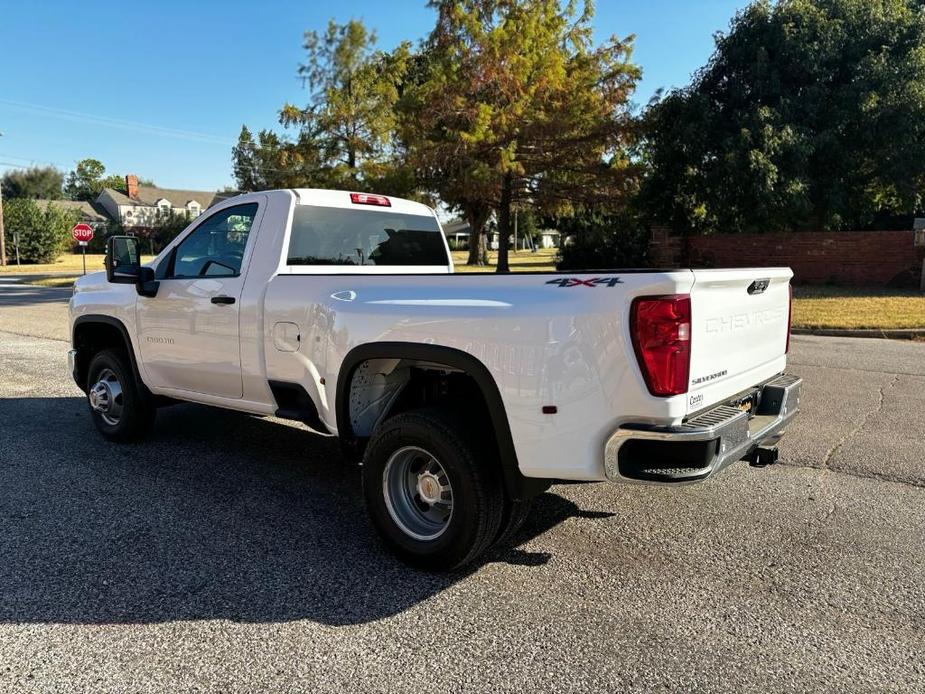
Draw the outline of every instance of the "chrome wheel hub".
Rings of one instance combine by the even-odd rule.
[[[442,501],[442,491],[440,482],[436,476],[428,472],[418,475],[417,488],[417,492],[423,502],[428,505],[433,505]]]
[[[438,538],[446,531],[453,514],[453,492],[446,471],[434,456],[420,447],[408,446],[400,449],[392,454],[386,464],[383,475],[383,493],[388,511],[392,519],[405,534],[417,540],[428,541]]]
[[[112,370],[106,368],[100,372],[98,381],[88,389],[88,398],[90,406],[95,412],[99,413],[102,419],[109,425],[117,425],[121,418],[124,399],[120,382]]]

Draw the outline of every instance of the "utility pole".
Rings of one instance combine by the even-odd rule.
[[[2,187],[0,185],[0,266],[4,266],[7,264],[6,259],[5,237],[5,233],[3,219],[3,210]]]
[[[0,266],[4,266],[7,264],[6,259],[5,236],[3,217],[3,210],[2,187],[0,185]],[[0,131],[0,138],[4,134]]]

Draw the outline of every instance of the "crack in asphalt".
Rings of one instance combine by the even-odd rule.
[[[859,433],[863,428],[871,417],[881,412],[883,408],[885,397],[885,391],[894,387],[899,381],[899,374],[892,374],[893,376],[889,384],[885,386],[881,386],[878,390],[879,395],[877,405],[866,413],[856,427],[855,427],[832,446],[827,452],[822,462],[823,469],[828,469],[829,463],[835,455],[847,441]]]
[[[925,481],[921,480],[912,480],[888,474],[872,473],[860,473],[840,468],[824,467],[820,465],[796,463],[781,461],[781,465],[792,468],[822,471],[835,473],[862,479],[891,483],[900,484],[916,488],[925,489]]]
[[[909,376],[923,378],[925,374],[918,372],[906,372],[902,371],[896,372],[886,372],[882,370],[874,369],[867,369],[854,367],[838,366],[834,366],[817,364],[793,362],[788,360],[787,371],[791,372],[793,367],[798,367],[802,366],[812,368],[851,371],[855,372],[881,374],[890,373],[895,376]]]
[[[842,474],[861,479],[866,479],[901,484],[917,488],[925,488],[925,481],[905,478],[893,475],[867,472],[862,473],[830,466],[831,461],[847,442],[861,432],[871,418],[883,411],[886,393],[897,385],[902,374],[894,373],[889,383],[878,388],[878,400],[875,406],[866,412],[858,424],[828,449],[821,463],[813,464],[797,463],[782,461],[783,465],[790,467],[826,471]]]
[[[63,338],[58,338],[45,335],[38,335],[31,333],[25,333],[8,330],[0,330],[0,334],[7,334],[38,339],[55,341],[68,343],[70,340]]]

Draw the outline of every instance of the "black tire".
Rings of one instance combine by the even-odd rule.
[[[365,500],[371,522],[385,543],[401,560],[415,567],[433,571],[446,571],[456,569],[472,562],[485,552],[497,535],[503,514],[504,496],[498,468],[485,462],[495,456],[481,456],[462,420],[436,410],[414,410],[388,419],[376,429],[365,452],[362,475]],[[400,492],[392,493],[385,491],[395,474],[389,464],[399,468],[401,456],[411,456],[411,462],[407,463],[408,475],[415,475],[414,465],[424,465],[428,453],[444,473],[438,478],[447,480],[451,490],[447,494],[452,501],[451,512],[442,525],[436,522],[435,537],[417,536],[397,521]],[[428,508],[428,513],[437,507],[424,504],[419,494],[416,498],[418,509]]]
[[[118,442],[127,442],[139,440],[150,431],[154,421],[156,412],[150,395],[143,385],[137,383],[132,369],[123,353],[113,350],[103,350],[92,357],[88,369],[87,398],[92,420],[98,431],[107,439]],[[118,416],[113,408],[107,413],[93,407],[94,398],[93,387],[102,381],[108,383],[110,396],[114,392],[113,377],[120,392],[111,401],[119,407]]]
[[[500,527],[492,547],[501,550],[509,549],[530,512],[533,500],[517,501],[506,499]]]

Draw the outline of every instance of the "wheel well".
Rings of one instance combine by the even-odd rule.
[[[486,435],[493,450],[497,451],[507,491],[511,498],[519,500],[531,498],[549,487],[549,481],[524,477],[520,472],[507,417],[497,385],[485,365],[468,353],[447,347],[414,343],[375,343],[354,348],[344,359],[338,380],[336,396],[338,434],[347,451],[359,458],[376,425],[387,417],[423,406],[453,409],[468,417],[476,430]]]
[[[472,376],[444,365],[403,359],[369,359],[358,364],[350,382],[349,403],[350,430],[354,437],[368,438],[378,423],[399,413],[426,406],[457,411],[476,425],[485,425],[485,430],[494,438],[495,432],[483,394]]]
[[[103,322],[88,321],[77,324],[74,329],[73,338],[73,346],[76,351],[76,379],[81,386],[85,387],[88,369],[93,356],[103,350],[110,349],[120,350],[124,355],[127,351],[124,335],[121,330],[111,323]]]

